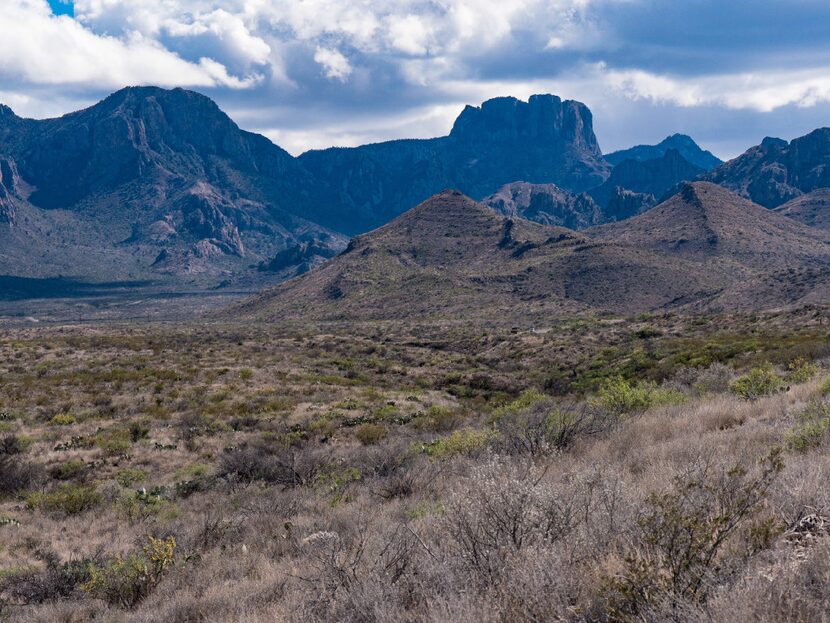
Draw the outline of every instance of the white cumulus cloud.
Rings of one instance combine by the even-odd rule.
[[[323,47],[317,47],[314,57],[315,62],[322,66],[327,77],[343,81],[347,79],[352,72],[352,68],[347,58],[337,50]]]
[[[0,75],[8,81],[12,80],[37,85],[55,85],[66,84],[116,88],[131,84],[154,84],[164,86],[189,86],[242,88],[251,86],[256,80],[231,75],[223,65],[205,56],[188,62],[156,41],[135,31],[122,37],[94,33],[72,18],[53,16],[45,0],[12,0],[4,4],[0,30]]]

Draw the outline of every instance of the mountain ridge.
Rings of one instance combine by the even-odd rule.
[[[676,149],[688,161],[699,168],[708,171],[722,165],[723,161],[716,157],[710,151],[704,150],[688,135],[678,133],[668,137],[656,145],[639,145],[610,153],[605,155],[606,160],[614,166],[616,166],[625,160],[632,160],[643,161],[662,158],[669,149]]]
[[[822,233],[745,200],[727,190],[708,182],[685,183],[680,192],[651,210],[629,220],[591,228],[580,232],[502,216],[456,191],[444,191],[378,229],[353,239],[346,251],[322,267],[259,294],[231,310],[234,316],[258,320],[301,317],[334,320],[374,320],[413,317],[464,317],[497,313],[508,308],[514,316],[583,313],[627,314],[671,310],[768,309],[763,293],[777,287],[772,305],[793,305],[803,301],[830,301],[821,286],[830,275],[830,247]],[[791,287],[781,281],[788,274],[796,281]]]

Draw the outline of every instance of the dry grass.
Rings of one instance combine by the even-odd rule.
[[[706,393],[698,380],[724,387],[732,368],[678,373],[664,385],[685,402],[600,417],[591,394],[515,400],[525,388],[543,389],[543,378],[530,373],[531,367],[595,356],[615,344],[635,350],[644,343],[626,341],[642,320],[598,324],[579,347],[570,347],[574,327],[532,333],[495,327],[444,328],[430,335],[417,326],[306,329],[147,327],[133,330],[58,328],[6,333],[0,344],[2,434],[20,439],[26,448],[20,456],[43,470],[42,479],[0,499],[0,535],[0,621],[462,621],[822,621],[828,610],[827,531],[799,537],[788,531],[807,515],[830,516],[828,439],[803,450],[786,449],[769,487],[750,488],[763,473],[763,459],[785,442],[807,404],[822,400],[823,375],[751,402],[726,393]],[[133,608],[122,609],[91,598],[65,563],[102,565],[115,556],[140,551],[148,536],[176,538],[175,562],[152,593]],[[693,519],[664,510],[691,484],[702,491],[694,526],[705,545],[732,501],[751,489],[750,501],[704,565],[680,566],[654,531]],[[33,490],[55,491],[59,472],[69,474],[64,484],[94,486],[101,498],[95,508],[73,515],[26,508]],[[665,342],[647,338],[666,364],[682,320],[662,319]],[[695,591],[681,592],[667,579],[681,572],[694,580]],[[560,443],[562,422],[579,422],[567,443]],[[737,351],[733,363],[755,362],[754,354]],[[83,461],[85,470],[55,469],[70,461]],[[73,415],[75,423],[52,424],[57,414]],[[510,434],[534,443],[507,443]]]

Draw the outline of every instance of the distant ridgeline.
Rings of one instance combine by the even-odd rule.
[[[262,136],[243,131],[208,98],[188,90],[144,87],[123,89],[90,108],[55,119],[38,121],[20,118],[3,105],[0,112],[0,275],[45,279],[57,277],[86,281],[159,281],[208,288],[221,284],[250,289],[276,283],[320,266],[347,248],[349,238],[381,226],[446,188],[454,188],[503,215],[576,230],[621,221],[647,211],[676,192],[684,181],[703,179],[720,184],[742,196],[813,226],[826,226],[829,130],[820,130],[789,143],[772,138],[725,165],[686,136],[674,135],[654,146],[641,146],[603,156],[594,132],[592,114],[585,105],[550,95],[532,96],[527,102],[501,97],[462,111],[448,136],[423,140],[399,140],[353,148],[336,148],[309,152],[295,158]]]

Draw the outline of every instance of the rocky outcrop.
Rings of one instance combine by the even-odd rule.
[[[201,185],[191,190],[178,205],[181,211],[182,223],[181,231],[197,239],[207,241],[225,253],[244,258],[244,246],[237,226],[227,214],[232,214],[234,209],[233,205]]]
[[[525,102],[512,98],[499,98],[486,102],[479,107],[467,106],[458,118],[449,136],[427,140],[395,141],[349,149],[330,149],[303,154],[298,160],[319,179],[327,181],[333,204],[339,206],[323,224],[348,233],[360,233],[381,225],[448,186],[457,188],[475,199],[481,199],[494,193],[505,184],[520,180],[535,184],[554,184],[567,191],[578,193],[604,182],[611,168],[603,159],[593,129],[591,112],[582,104],[549,95],[539,95]]]
[[[10,158],[0,156],[0,224],[11,224],[15,221],[16,213],[14,202],[15,197],[19,194],[20,183],[20,179],[15,162]]]
[[[789,143],[781,139],[767,138],[759,145],[750,149],[742,155],[709,173],[704,179],[721,185],[740,195],[768,208],[775,208],[801,195],[822,188],[830,187],[830,128],[821,128]]]
[[[608,162],[615,166],[626,160],[635,160],[642,161],[662,158],[669,150],[673,149],[679,152],[685,160],[705,171],[711,170],[722,164],[721,160],[708,151],[701,149],[691,137],[681,134],[676,134],[668,137],[656,145],[641,145],[609,154],[604,157]]]
[[[646,193],[639,193],[620,187],[615,187],[611,192],[602,211],[602,222],[614,222],[624,220],[645,212],[657,204],[657,200],[654,195]]]
[[[523,182],[516,182],[504,186],[498,192],[481,202],[500,214],[511,218],[520,217],[544,224],[564,227],[576,230],[587,228],[602,222],[602,212],[590,196],[584,193],[576,195],[551,184],[543,185],[536,185]]]

